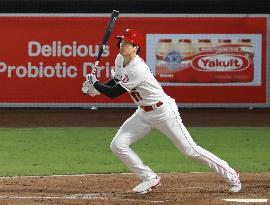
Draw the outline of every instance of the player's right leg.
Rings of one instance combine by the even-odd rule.
[[[151,130],[151,126],[142,121],[138,114],[134,113],[130,118],[125,121],[118,131],[111,143],[110,147],[112,151],[128,168],[132,172],[143,181],[143,182],[133,189],[133,191],[139,193],[143,194],[152,191],[152,188],[159,185],[160,178],[147,166],[143,162],[140,158],[130,147],[131,144],[144,137]]]
[[[196,144],[193,140],[188,131],[182,122],[182,121],[178,112],[178,108],[175,104],[171,104],[171,107],[167,111],[168,113],[172,113],[170,118],[161,123],[154,126],[169,137],[180,151],[184,154],[209,166],[213,170],[217,173],[223,176],[228,183],[229,183],[230,187],[229,192],[238,192],[241,188],[241,184],[239,178],[239,174],[233,169],[229,166],[227,162],[221,159],[212,153],[204,149]]]

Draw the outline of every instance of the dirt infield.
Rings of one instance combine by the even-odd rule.
[[[97,175],[75,176],[30,177],[8,178],[0,178],[1,189],[0,190],[0,204],[13,205],[45,205],[61,205],[84,205],[88,204],[103,205],[150,205],[154,204],[171,205],[190,204],[188,205],[203,204],[221,205],[242,204],[224,201],[224,199],[270,199],[270,174],[242,174],[241,178],[243,187],[241,192],[237,193],[229,193],[227,185],[219,175],[207,173],[191,173],[187,174],[161,174],[162,179],[161,181],[162,185],[157,188],[154,192],[144,195],[133,194],[131,190],[139,181],[132,175],[128,174]]]
[[[243,187],[240,193],[229,194],[227,185],[222,178],[212,173],[204,173],[190,174],[176,173],[174,174],[161,174],[162,178],[162,186],[158,187],[154,192],[146,195],[138,195],[131,192],[132,188],[139,182],[133,175],[120,174],[102,175],[70,176],[32,177],[14,177],[0,178],[0,205],[62,205],[80,205],[84,204],[107,205],[141,205],[161,204],[172,205],[187,204],[191,205],[200,204],[200,205],[211,204],[215,205],[220,204],[225,205],[238,204],[242,203],[224,201],[224,199],[268,199],[268,204],[270,197],[270,173],[258,174],[241,174],[242,184]],[[133,113],[135,109],[112,109],[106,108],[95,110],[85,109],[5,109],[0,109],[0,127],[107,127],[119,126]],[[257,126],[266,127],[270,126],[270,109],[182,109],[180,112],[186,126]]]

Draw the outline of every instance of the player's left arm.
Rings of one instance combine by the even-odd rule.
[[[93,84],[95,88],[95,89],[99,91],[101,93],[107,96],[107,97],[114,98],[119,96],[128,91],[125,90],[127,89],[125,89],[118,83],[113,86],[108,86],[110,85],[103,84],[98,81],[97,81]]]
[[[104,85],[106,85],[112,87],[116,85],[119,81],[119,80],[113,77],[114,78],[112,78],[104,83]]]

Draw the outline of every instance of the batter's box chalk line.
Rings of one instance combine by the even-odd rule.
[[[267,203],[268,199],[250,199],[252,198],[248,199],[243,199],[237,198],[239,199],[222,199],[225,201],[232,202],[247,203]]]
[[[158,203],[163,203],[169,201],[167,200],[149,200],[135,199],[131,199],[125,198],[127,199],[118,198],[114,198],[110,197],[108,193],[91,193],[87,194],[76,194],[61,196],[14,196],[4,195],[0,196],[0,199],[10,200],[15,199],[24,199],[43,200],[48,200],[52,199],[57,200],[105,200],[122,201],[139,202]]]

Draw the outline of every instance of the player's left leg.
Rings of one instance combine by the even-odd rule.
[[[241,184],[239,178],[239,174],[233,169],[229,166],[227,162],[221,159],[210,152],[197,145],[193,140],[185,126],[183,124],[178,112],[175,108],[172,113],[172,117],[164,122],[157,125],[156,128],[158,129],[170,138],[179,150],[186,155],[207,165],[213,170],[217,173],[223,176],[228,183],[229,181],[230,187],[230,192],[236,192],[241,189]]]

